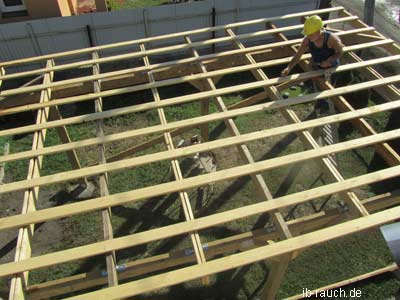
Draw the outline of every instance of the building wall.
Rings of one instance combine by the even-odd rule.
[[[28,16],[17,17],[13,17],[3,18],[1,13],[0,16],[0,23],[9,23],[27,20],[45,18],[66,16],[70,16],[76,14],[77,4],[77,0],[24,0],[25,5],[27,12]]]
[[[215,7],[215,25],[227,24],[247,20],[270,17],[316,9],[320,0],[252,0],[250,5],[248,0],[208,0],[174,5],[165,5],[138,9],[84,14],[71,18],[55,18],[44,20],[33,20],[11,24],[4,24],[0,26],[0,61],[7,61],[46,54],[86,48],[90,46],[89,31],[95,45],[103,45],[142,38],[146,36],[154,36],[212,26],[212,8]],[[182,42],[182,37],[156,41],[151,43],[151,47],[161,47]],[[265,24],[256,24],[243,27],[238,30],[238,34],[265,30]],[[120,54],[128,51],[137,51],[137,47],[123,49],[109,49],[101,52],[103,56]],[[279,20],[273,23],[280,27],[289,26],[299,24],[298,18]],[[194,42],[211,38],[211,33],[208,32],[192,36]],[[59,61],[58,63],[72,62],[81,58],[68,57],[65,61]],[[217,49],[221,47],[232,46],[228,41],[217,45]],[[41,65],[32,65],[18,71],[41,67]],[[223,31],[216,32],[216,37],[226,36]],[[300,29],[296,32],[291,30],[290,35],[300,35]],[[15,69],[11,67],[5,71],[13,73]]]
[[[72,15],[71,14],[67,1],[63,0],[43,0],[39,1],[35,0],[25,0],[25,4],[28,11],[29,17],[33,19],[42,18],[55,17]]]

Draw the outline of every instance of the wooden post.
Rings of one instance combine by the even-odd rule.
[[[260,300],[272,300],[276,299],[276,295],[283,280],[290,262],[291,258],[291,254],[280,256],[279,261],[271,261],[272,266],[268,274],[267,280],[262,290]]]

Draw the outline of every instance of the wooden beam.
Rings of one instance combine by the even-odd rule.
[[[81,169],[81,165],[75,149],[71,149],[67,151],[67,156],[71,165],[71,166],[74,170]],[[70,144],[71,140],[68,132],[65,126],[60,126],[55,128],[59,136],[62,143],[65,144]],[[52,106],[49,111],[49,120],[62,120],[62,117],[60,112],[57,106]],[[87,185],[87,181],[86,177],[85,177],[78,179],[81,184]]]
[[[321,197],[345,191],[376,182],[386,180],[400,175],[400,166],[395,166],[379,171],[316,188],[282,197],[276,198],[276,201],[265,201],[258,203],[219,213],[189,221],[183,222],[122,237],[56,252],[34,257],[16,262],[7,263],[0,265],[0,277],[16,274],[23,272],[92,256],[100,255],[114,250],[118,250],[195,231],[197,231],[214,226],[258,214],[280,209],[285,207],[302,203]],[[194,179],[186,179],[181,182],[182,186],[177,188],[175,184],[175,191],[184,190],[187,182]],[[261,171],[257,164],[251,165],[256,169],[246,173],[249,174]],[[387,222],[391,219],[390,214],[390,210],[386,210],[383,216],[388,215],[384,218]],[[79,203],[83,211],[90,200]],[[54,212],[57,208],[62,208],[65,215],[67,204],[61,207],[51,208]],[[396,219],[399,219],[399,206],[392,211],[397,212]],[[278,254],[287,254],[292,249],[285,249],[287,250]],[[139,190],[135,190],[136,197],[132,195],[132,199],[138,197]],[[117,201],[113,202],[115,203],[123,200],[120,193]],[[159,188],[157,192],[161,194],[166,190]],[[29,217],[35,214],[38,214],[44,210],[31,213]],[[362,217],[358,219],[370,220],[368,219],[374,215],[369,215],[366,219]],[[96,199],[98,207],[101,200]],[[144,195],[145,198],[150,197],[150,195]],[[197,175],[196,179],[202,177]],[[311,150],[304,153],[310,152],[316,150]],[[382,215],[380,212],[375,215]],[[106,203],[108,207],[110,203]],[[72,205],[68,205],[70,209]],[[207,265],[208,263],[200,264]]]
[[[15,256],[14,261],[16,262],[31,258],[31,240],[34,234],[34,224],[27,224],[27,226],[19,228]],[[29,272],[27,271],[12,277],[10,285],[9,298],[11,300],[24,300],[26,288],[28,285]],[[22,210],[20,216],[36,211],[36,204],[39,198],[39,186],[25,191],[24,196]],[[40,177],[40,171],[42,164],[43,156],[30,158],[28,169],[27,180],[29,180]],[[32,149],[36,150],[44,147],[47,129],[42,129],[44,130],[37,131],[33,134]],[[49,108],[45,108],[37,111],[36,124],[39,124],[47,122],[49,114]],[[41,93],[40,102],[46,102],[51,100],[51,89],[44,89]],[[51,82],[55,74],[51,72],[43,77],[43,82],[46,83]],[[54,62],[49,60],[46,65],[47,67],[51,67]]]
[[[59,280],[55,280],[35,285],[31,285],[28,289],[28,296],[30,300],[40,300],[46,298],[62,295],[69,292],[74,292],[100,285],[106,284],[107,279],[98,272],[92,272],[90,273],[84,273],[72,276]],[[205,251],[206,258],[210,259],[217,255],[232,252],[248,250],[260,246],[259,241],[264,242],[264,246],[268,240],[275,240],[280,237],[275,230],[267,233],[263,228],[207,243],[207,247]],[[189,249],[184,249],[147,258],[125,263],[126,270],[120,274],[120,279],[126,279],[162,270],[166,268],[174,267],[195,261],[195,256],[186,254]],[[289,228],[294,235],[302,234],[325,228],[327,224],[334,225],[341,223],[346,220],[346,214],[336,208],[313,214],[309,216],[292,220],[287,222]],[[398,191],[393,193],[386,193],[363,200],[362,202],[370,213],[389,208],[400,204],[400,199]]]
[[[263,92],[258,93],[230,106],[230,107],[227,108],[231,110],[234,109],[238,109],[244,107],[253,105],[268,98],[268,95],[265,91]]]
[[[97,175],[101,173],[136,167],[149,163],[188,155],[198,152],[207,151],[214,149],[225,147],[276,135],[285,134],[291,132],[297,132],[309,128],[313,128],[325,124],[352,119],[360,116],[359,111],[334,117],[326,117],[323,119],[312,120],[300,123],[295,126],[290,126],[268,129],[260,132],[250,133],[237,138],[228,138],[211,142],[166,152],[161,152],[144,156],[132,158],[127,160],[110,163],[100,166],[94,166],[76,170],[50,175],[35,179],[10,183],[0,186],[0,194],[13,191],[21,190],[32,187],[57,183],[65,181],[72,180],[86,176],[90,176]],[[377,111],[374,106],[360,110],[363,115],[369,115],[378,112],[399,107],[400,101],[384,104],[379,106]],[[257,105],[246,109],[258,109]],[[261,104],[261,106],[272,105],[275,103]],[[229,114],[226,112],[224,117],[229,118]]]
[[[290,263],[292,255],[291,253],[280,256],[277,261],[271,261],[271,267],[269,270],[267,280],[265,284],[262,289],[260,297],[263,300],[272,300],[276,299],[276,292],[279,288],[283,280]]]
[[[114,162],[123,159],[141,151],[142,151],[155,145],[155,144],[162,143],[163,139],[163,135],[160,135],[145,142],[138,145],[136,145],[125,150],[119,153],[109,157],[107,159],[108,162]],[[195,127],[182,127],[180,128],[169,131],[169,132],[172,138],[184,132],[193,128]]]
[[[128,283],[116,288],[105,289],[69,298],[65,300],[81,300],[92,299],[106,300],[118,299],[115,297],[127,297],[142,294],[151,291],[189,281],[203,276],[220,272],[240,267],[249,264],[295,251],[299,250],[344,236],[373,228],[388,223],[397,219],[400,214],[400,207],[396,207],[382,212],[367,216],[301,236],[275,243],[255,249],[214,260],[205,264],[193,266],[178,270],[173,271]]]
[[[56,98],[57,104],[61,105],[84,101],[93,100],[100,96],[103,97],[112,96],[139,91],[154,87],[154,86],[147,84],[142,84],[131,87],[125,87],[104,91],[99,95],[95,94],[74,96],[62,98]],[[288,42],[280,42],[269,44],[251,47],[244,49],[240,49],[223,52],[216,54],[220,58],[229,55],[246,52],[253,52],[249,50],[256,49],[265,48],[267,49],[280,47],[301,42],[301,38],[297,40],[292,40]],[[8,107],[4,108],[0,111],[0,115],[5,115],[30,110],[34,110],[43,108],[44,104],[35,103],[18,107]],[[386,45],[392,43],[392,40],[381,40],[379,41],[345,47],[343,51],[353,51],[378,46]],[[199,80],[201,75],[186,76],[179,78],[168,79],[168,81],[158,82],[156,87],[175,84],[189,81],[190,80]],[[289,62],[291,58],[284,58],[263,63],[263,64],[258,67],[265,67]],[[234,72],[245,70],[246,66],[241,69],[235,69],[231,72],[230,69],[226,69],[213,72],[212,76],[223,75]],[[188,58],[180,61],[202,61],[207,55],[195,58]],[[338,35],[350,34],[354,31],[346,31],[344,32],[338,33]],[[361,29],[355,29],[355,31],[367,31],[366,27]],[[311,55],[309,54],[305,54],[301,59],[305,59]],[[140,67],[135,69],[137,73],[143,67]],[[19,93],[16,91],[9,91],[13,93]],[[247,66],[247,68],[252,68],[251,66]],[[56,105],[56,104],[46,104],[49,105]]]
[[[118,285],[118,278],[116,269],[117,261],[115,251],[110,251],[112,252],[106,254],[106,264],[107,272],[108,286],[114,286]],[[103,209],[101,213],[102,217],[103,229],[103,236],[104,240],[113,240],[112,216],[111,209],[112,208],[108,207]],[[100,174],[98,178],[99,182],[100,193],[100,197],[105,197],[109,196],[108,181],[108,173],[107,172]],[[99,164],[103,165],[107,163],[105,153],[105,148],[103,143],[98,146],[99,155],[98,153],[99,160]],[[99,119],[96,123],[96,133],[97,137],[102,138],[104,137],[103,121]],[[103,103],[101,97],[100,97],[94,101],[95,112],[102,112]],[[93,82],[93,89],[95,93],[101,92],[101,83],[100,79]],[[94,76],[100,73],[100,67],[98,64],[94,64],[92,68]],[[92,56],[93,59],[98,59],[98,53],[93,51]]]
[[[137,112],[191,102],[191,101],[207,99],[206,98],[220,96],[241,91],[249,90],[281,83],[290,80],[299,80],[300,77],[303,80],[320,76],[324,72],[320,70],[305,73],[292,75],[288,76],[262,80],[255,82],[244,84],[197,93],[175,97],[164,100],[160,103],[150,103],[140,104],[115,110],[111,110],[100,113],[72,117],[61,120],[49,122],[46,124],[30,125],[21,127],[14,129],[9,129],[0,131],[0,136],[7,136],[31,132],[39,129],[50,128],[54,128],[58,126],[63,126],[97,120],[101,118],[107,118],[125,114]],[[373,87],[381,86],[386,84],[390,84],[399,80],[400,75],[395,75],[383,79],[375,80],[364,83],[364,86],[355,84],[345,87],[334,89],[333,90],[339,93],[332,96],[334,96],[351,92],[348,87],[361,88],[367,88],[367,84],[369,84]],[[342,68],[339,70],[349,70],[356,66],[355,65],[346,68]],[[97,93],[98,97],[103,97],[103,92]],[[312,95],[320,95],[319,93],[309,94]],[[331,71],[335,71],[333,67]],[[325,95],[328,91],[324,91]],[[300,97],[296,97],[293,99],[297,99]]]
[[[22,226],[51,220],[101,209],[110,206],[122,205],[126,203],[139,201],[145,199],[198,187],[215,182],[219,182],[252,174],[256,174],[271,169],[318,158],[343,151],[347,151],[367,146],[387,140],[393,139],[398,136],[400,129],[383,133],[323,147],[319,149],[308,150],[301,153],[297,153],[275,158],[269,160],[232,168],[185,179],[181,181],[179,185],[174,182],[170,182],[117,194],[65,205],[58,207],[54,207],[27,214],[23,216],[19,215],[2,218],[0,220],[0,230]],[[391,173],[392,178],[398,175],[395,173]],[[390,170],[397,170],[395,167]]]

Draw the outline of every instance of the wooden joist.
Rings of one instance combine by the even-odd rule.
[[[343,151],[347,151],[396,138],[400,131],[400,129],[365,137],[320,148],[301,152],[241,166],[215,172],[185,179],[180,182],[179,185],[174,182],[165,183],[132,191],[115,194],[106,197],[102,197],[71,204],[41,210],[23,216],[19,215],[4,218],[0,219],[0,229],[4,229],[23,226],[27,224],[32,224],[83,213],[101,209],[110,206],[114,206],[146,199],[157,196],[185,190],[205,185],[214,182],[218,182],[252,174],[256,174],[267,170],[318,158]],[[399,174],[393,173],[391,175],[393,178]],[[397,170],[395,167],[390,170]],[[107,170],[101,170],[102,173]],[[25,184],[29,185],[29,181]]]
[[[157,84],[157,86],[153,86],[152,84],[144,84],[131,87],[127,87],[108,90],[103,92],[86,95],[82,95],[55,99],[56,104],[46,104],[49,105],[62,105],[84,101],[93,100],[100,96],[101,97],[113,96],[123,94],[135,92],[154,87],[158,87],[197,80],[203,76],[212,77],[206,74],[200,75],[188,76],[180,78],[166,80]],[[251,47],[243,49],[232,50],[219,53],[212,55],[219,58],[230,55],[239,53],[243,54],[250,53],[257,49],[270,49],[297,44],[302,40],[298,39],[296,40],[286,41]],[[44,104],[29,104],[18,107],[5,108],[0,111],[0,115],[5,115],[30,110],[34,110],[43,108]],[[354,51],[366,48],[385,45],[392,43],[394,41],[387,39],[346,47],[345,46],[344,51]],[[217,77],[231,73],[246,70],[243,68],[241,69],[233,69],[233,71],[227,70],[216,71],[210,74]],[[271,66],[288,62],[291,58],[284,58],[267,62],[261,67]],[[196,62],[201,61],[210,56],[209,54],[202,56],[180,60],[179,62],[185,62],[192,61]],[[339,36],[347,34],[351,34],[355,32],[371,30],[370,28],[363,28],[361,29],[351,30],[338,33]],[[131,71],[140,72],[153,70],[150,66],[131,69]],[[17,94],[19,90],[17,88],[16,90],[4,91],[4,93]],[[73,79],[74,80],[67,80],[67,87],[77,80]],[[309,57],[311,55],[307,54],[302,57],[303,60]],[[88,77],[96,81],[97,77]],[[150,65],[155,67],[160,65],[154,65]],[[34,87],[29,87],[32,89],[37,89]],[[252,69],[255,67],[246,67]],[[142,69],[146,67],[146,71]]]
[[[140,294],[188,281],[204,276],[240,267],[245,265],[292,252],[325,242],[329,241],[333,239],[362,231],[388,223],[397,219],[400,214],[400,207],[396,207],[370,216],[361,218],[327,228],[311,233],[276,243],[211,261],[205,264],[193,266],[173,271],[125,284],[115,288],[111,288],[73,297],[67,298],[67,300],[83,300],[95,298],[101,300],[111,300]]]
[[[231,87],[222,88],[209,91],[201,92],[188,95],[170,98],[159,103],[152,102],[150,103],[140,104],[125,108],[112,111],[112,110],[99,113],[80,116],[49,122],[45,124],[38,124],[25,126],[13,129],[9,129],[0,131],[0,136],[8,136],[32,132],[40,129],[51,128],[79,123],[88,122],[130,113],[138,112],[191,102],[197,100],[203,100],[212,97],[216,97],[241,91],[251,90],[262,87],[281,83],[290,80],[295,80],[301,78],[305,80],[324,74],[320,71],[313,72],[293,75],[271,79],[266,79],[251,83],[243,84]],[[300,97],[295,97],[287,101],[291,101],[313,96],[316,98],[322,93],[325,97],[331,97],[353,92],[371,87],[378,87],[386,84],[390,84],[400,80],[400,74],[382,79],[378,79],[335,89],[332,86],[331,91],[324,91],[320,93],[315,93]],[[103,92],[99,92],[97,97],[102,97]],[[351,68],[343,68],[342,70],[348,70]],[[355,90],[350,90],[351,86]],[[294,102],[289,105],[294,105]]]
[[[113,286],[118,285],[118,279],[116,267],[117,265],[117,261],[115,251],[112,251],[106,255],[106,262],[107,272],[108,286]],[[106,208],[101,211],[103,226],[103,236],[105,240],[109,240],[113,238],[112,217],[111,207]],[[101,197],[105,197],[109,195],[108,180],[108,173],[106,172],[101,174],[100,174],[98,178],[100,194]],[[98,153],[99,161],[99,165],[106,164],[105,148],[104,144],[99,144],[98,147],[99,155]],[[96,135],[100,138],[104,137],[103,120],[98,120],[96,126]],[[102,112],[103,108],[103,103],[101,97],[100,97],[94,101],[95,112]],[[93,82],[93,89],[95,93],[101,91],[101,80],[97,80]],[[100,67],[98,64],[94,64],[92,69],[94,74],[97,75],[100,73]],[[93,59],[98,59],[98,53],[93,51],[92,55]]]
[[[14,261],[16,262],[27,259],[31,256],[32,248],[31,241],[34,235],[35,224],[27,224],[28,226],[19,228],[15,256]],[[29,275],[28,269],[27,271],[17,275],[12,278],[10,283],[9,300],[25,300],[25,292],[28,285]],[[36,206],[39,199],[39,187],[34,187],[31,189],[27,189],[24,194],[22,210],[20,216],[36,211]],[[39,178],[43,160],[43,156],[37,156],[30,159],[27,174],[27,180]],[[35,132],[32,141],[32,150],[40,149],[44,147],[47,132],[46,128]],[[36,124],[42,124],[47,122],[49,117],[49,108],[43,108],[37,112],[36,119]],[[51,89],[44,89],[41,93],[40,102],[43,103],[51,100]],[[54,77],[54,73],[50,72],[44,76],[43,81],[45,84],[51,82]],[[46,67],[50,67],[55,63],[51,60],[47,60]]]
[[[178,235],[200,230],[254,215],[280,209],[285,207],[302,203],[321,197],[345,191],[376,182],[386,180],[398,176],[400,170],[400,166],[398,166],[364,175],[301,192],[277,198],[273,201],[266,201],[219,213],[189,221],[183,222],[122,237],[56,252],[31,258],[17,262],[7,263],[0,266],[0,277],[21,273],[27,270],[32,270],[66,262],[106,253],[112,251],[126,248]],[[369,216],[360,218],[367,222],[375,217],[375,215],[386,215],[378,213]],[[186,181],[191,179],[186,179],[182,181],[182,186],[174,191],[185,189]],[[391,210],[397,214],[394,219],[398,218],[400,206]],[[89,200],[80,204],[83,212]],[[263,169],[255,167],[256,170],[248,172],[247,174],[258,172]],[[143,194],[137,191],[136,196],[132,195],[132,200]],[[123,201],[122,195],[114,203]],[[390,216],[390,210],[384,211]],[[98,205],[102,204],[99,199],[97,199]],[[40,213],[39,212],[29,214],[31,215]],[[111,204],[107,202],[107,207]],[[64,210],[64,214],[68,213]],[[389,216],[386,220],[390,220]],[[200,265],[206,265],[206,263]]]

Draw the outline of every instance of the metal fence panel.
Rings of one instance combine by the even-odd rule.
[[[138,39],[148,36],[154,36],[212,26],[212,9],[215,8],[216,16],[216,25],[228,24],[234,22],[262,18],[315,9],[320,1],[317,0],[210,0],[196,2],[139,9],[97,13],[70,17],[43,19],[0,25],[0,60],[7,61],[40,55],[89,47],[88,24],[92,34],[93,42],[97,45],[103,45],[112,43]],[[173,39],[156,41],[147,47],[155,46],[159,47],[183,42],[183,37]],[[242,27],[237,34],[264,29],[264,24]],[[208,39],[212,37],[211,33],[190,36],[193,41]],[[279,26],[286,26],[298,23],[298,20],[286,20],[275,23]],[[121,49],[117,51],[111,50],[100,51],[101,56],[105,56],[120,53]],[[63,63],[75,60],[77,58],[68,58],[65,62],[57,60],[57,63]],[[224,31],[216,32],[217,37],[224,35]],[[138,47],[130,47],[128,51],[137,51]],[[229,46],[229,42],[219,46]],[[7,72],[12,72],[12,68],[8,68]]]

